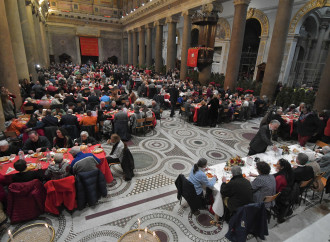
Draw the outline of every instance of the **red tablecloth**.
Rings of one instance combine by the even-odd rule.
[[[297,121],[299,117],[298,116],[288,115],[281,115],[281,116],[287,123],[290,127],[290,136],[292,135],[294,127],[294,121]]]
[[[113,177],[106,159],[106,155],[105,152],[103,152],[98,154],[94,154],[95,156],[101,160],[101,162],[98,166],[98,167],[105,176],[106,181],[107,183],[111,183],[113,181]],[[13,167],[14,162],[18,160],[19,158],[17,155],[14,160],[11,162],[4,164],[1,165],[2,167],[0,171],[0,175],[1,173],[5,177],[7,182],[11,183],[11,178],[13,174],[18,173],[15,169],[7,174],[6,174],[8,169]],[[39,160],[39,158],[34,158],[30,157],[25,159],[28,164],[31,163],[37,163]],[[64,159],[69,159],[71,164],[71,162],[74,159],[71,154],[67,152],[67,153],[64,154]],[[42,164],[42,169],[45,170],[49,167],[49,163],[44,161],[40,161],[41,166]],[[96,146],[92,146],[88,148],[86,152],[91,152],[95,147]]]
[[[164,97],[164,99],[168,99],[169,101],[170,97],[170,94],[165,94]]]

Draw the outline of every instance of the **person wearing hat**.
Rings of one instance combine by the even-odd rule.
[[[76,174],[80,172],[86,172],[98,169],[97,166],[97,165],[101,163],[101,160],[99,159],[94,155],[90,153],[82,153],[79,146],[76,146],[72,148],[71,149],[69,152],[74,158],[74,159],[71,163],[71,167],[73,175],[74,174]]]

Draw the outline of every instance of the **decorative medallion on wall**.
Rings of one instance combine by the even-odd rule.
[[[221,40],[230,39],[231,33],[230,25],[226,19],[225,18],[221,18],[218,20],[216,34],[216,38]]]

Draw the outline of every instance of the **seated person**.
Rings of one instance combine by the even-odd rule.
[[[308,157],[308,161],[306,165],[307,166],[313,167],[312,168],[314,173],[314,177],[315,177],[321,173],[321,169],[319,164],[316,161],[316,157],[314,153],[315,152],[307,152],[305,153]]]
[[[67,114],[62,116],[60,121],[59,123],[61,126],[66,125],[72,125],[77,126],[77,128],[79,127],[79,123],[77,118],[74,114],[73,116],[73,111],[72,109],[68,109],[67,112]]]
[[[193,114],[191,110],[192,110],[191,101],[191,99],[188,99],[183,105],[184,109],[185,107],[185,112],[184,116],[185,115],[188,117],[189,121],[192,121]]]
[[[27,171],[27,165],[25,160],[21,160],[21,159],[14,163],[14,167],[19,173],[14,174],[12,177],[12,181],[13,183],[26,182],[31,181],[35,179],[39,179],[41,182],[44,179],[42,170],[38,169],[40,168],[39,166],[37,171],[31,170],[33,171]]]
[[[51,110],[49,108],[46,112],[46,115],[42,120],[43,125],[44,123],[44,127],[58,126],[58,118],[54,117],[52,114]]]
[[[18,121],[20,120],[16,119],[15,118],[15,117],[11,115],[9,115],[8,118],[9,121],[6,121],[5,123],[6,131],[11,131],[15,132],[17,136],[20,136],[22,128],[24,127],[24,124]]]
[[[73,145],[71,138],[68,136],[67,131],[63,128],[61,127],[56,130],[56,135],[53,139],[53,146],[55,149],[62,148],[71,148]]]
[[[142,125],[140,122],[138,125],[137,120],[138,119],[142,119],[143,117],[141,112],[140,111],[140,107],[136,105],[134,105],[134,112],[130,117],[131,128],[134,129],[137,127],[142,126]]]
[[[193,184],[196,191],[197,196],[202,200],[202,204],[204,204],[205,206],[203,191],[203,187],[207,187],[211,188],[215,185],[217,178],[216,176],[209,180],[206,175],[204,171],[207,166],[207,160],[204,158],[200,158],[196,164],[195,163],[190,173],[188,180]]]
[[[109,156],[106,157],[107,161],[109,164],[114,163],[121,163],[123,158],[124,143],[121,140],[118,134],[112,134],[110,140],[108,140],[108,144],[112,145],[112,149],[109,155]]]
[[[227,183],[226,182],[226,177],[222,177],[222,183],[220,191],[222,196],[226,198],[224,198],[224,203],[231,213],[235,212],[239,207],[249,204],[249,203],[253,203],[253,190],[250,182],[242,176],[242,171],[240,167],[238,166],[232,166],[231,169],[232,176],[231,180]]]
[[[146,105],[142,105],[142,117],[145,118],[149,118],[153,117],[152,111],[149,109],[148,109]]]
[[[25,142],[22,149],[23,149],[24,153],[28,153],[31,154],[37,152],[44,152],[48,149],[46,148],[51,149],[52,146],[51,145],[47,138],[44,136],[39,136],[39,134],[35,131],[33,130],[28,133],[28,137],[29,137]]]
[[[80,138],[77,138],[74,142],[75,146],[86,145],[90,146],[92,145],[96,145],[98,143],[95,138],[89,136],[89,135],[87,131],[82,131],[80,135]]]
[[[321,172],[325,172],[325,173],[324,177],[328,179],[329,179],[330,175],[330,146],[324,146],[322,149],[322,151],[324,155],[320,158],[319,157],[316,161],[319,165],[321,169]]]
[[[55,164],[50,164],[45,172],[45,175],[46,179],[52,180],[56,180],[64,178],[70,175],[70,164],[64,161],[63,160],[63,154],[61,153],[56,153],[54,156],[54,160]]]
[[[133,107],[130,103],[129,100],[125,100],[125,103],[123,108],[126,108],[127,110],[131,109],[132,111]]]
[[[262,161],[256,163],[256,167],[259,175],[254,174],[250,173],[249,175],[253,177],[256,177],[251,183],[253,191],[253,199],[255,203],[259,203],[264,201],[265,196],[272,196],[276,194],[276,183],[275,178],[273,175],[269,175],[271,169],[268,163]],[[275,205],[272,203],[265,203],[265,207],[268,208],[272,207]]]
[[[33,108],[33,110],[26,110],[25,112],[26,114],[30,114],[34,113],[34,112],[37,108],[37,104],[34,103],[31,98],[28,97],[28,99],[27,97],[24,103],[24,106],[27,107],[32,106]]]
[[[92,116],[92,113],[89,109],[87,112],[87,116],[83,117],[80,122],[79,124],[84,126],[88,126],[93,125],[95,126],[95,132],[99,131],[98,130],[97,123],[97,118],[96,116]]]
[[[66,114],[66,112],[64,111],[65,110],[59,107],[54,108],[56,109],[51,110],[51,112],[53,115],[57,115],[62,116]]]
[[[119,108],[116,103],[115,101],[112,101],[110,106],[109,109],[111,110],[115,110],[119,109]]]
[[[97,158],[97,157],[90,153],[84,153],[80,151],[80,147],[76,146],[69,151],[69,152],[74,158],[74,159],[71,163],[71,167],[73,175],[74,174],[76,174],[80,172],[86,172],[98,169],[97,166],[97,165],[101,163],[100,159]]]
[[[156,119],[160,119],[160,107],[159,105],[156,101],[152,101],[152,105],[151,106],[152,112],[154,112]]]
[[[53,97],[48,93],[47,93],[40,99],[43,100],[53,100]]]
[[[0,143],[0,157],[6,156],[17,155],[18,151],[18,147],[13,144],[9,144],[8,141],[4,140],[1,140]]]
[[[99,111],[105,112],[103,111],[108,111],[108,107],[106,107],[106,103],[103,101],[100,102]]]
[[[307,155],[303,153],[300,153],[297,155],[296,162],[298,165],[297,167],[293,169],[294,177],[294,181],[299,183],[300,182],[309,180],[313,178],[314,178],[314,172],[312,167],[310,166],[306,166],[306,165],[308,161],[308,157]]]
[[[42,108],[44,107],[42,105],[38,105],[37,108],[37,110],[33,113],[39,117],[41,117],[45,115],[46,114],[46,110]]]

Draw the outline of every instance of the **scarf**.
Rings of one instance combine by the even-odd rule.
[[[115,144],[114,144],[112,149],[110,155],[114,155],[113,154],[119,144],[120,141],[118,142]]]

